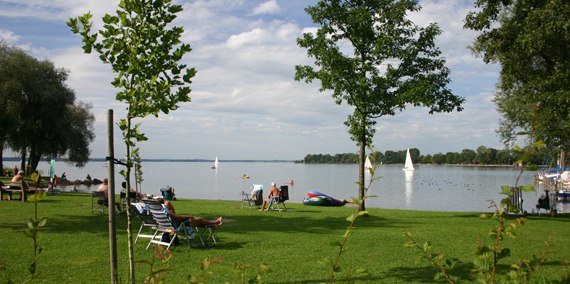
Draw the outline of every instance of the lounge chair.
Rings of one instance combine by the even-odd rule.
[[[250,193],[246,193],[245,191],[242,191],[242,204],[241,208],[243,209],[245,204],[247,204],[250,209],[260,207],[263,201],[263,186],[260,184],[254,184]]]
[[[145,203],[131,203],[129,208],[130,212],[138,218],[141,222],[141,226],[140,226],[135,239],[136,244],[139,238],[147,238],[151,239],[155,237],[155,233],[157,229],[157,224]],[[145,228],[150,229],[150,233],[144,232]]]
[[[285,201],[289,200],[288,187],[287,185],[282,185],[281,187],[280,185],[279,196],[276,198],[270,198],[268,201],[269,205],[268,206],[268,210],[288,211],[287,210],[285,203]],[[283,209],[279,207],[281,207],[282,205]]]
[[[184,222],[177,224],[171,220],[169,213],[164,205],[154,200],[142,200],[147,205],[149,210],[157,224],[156,230],[146,248],[148,249],[151,244],[155,244],[165,246],[167,250],[173,245],[179,234],[181,231],[185,237],[186,235],[187,242],[187,246],[190,247],[191,241],[195,237],[193,229],[190,227]],[[164,238],[166,233],[170,238]],[[157,235],[161,233],[160,237]]]

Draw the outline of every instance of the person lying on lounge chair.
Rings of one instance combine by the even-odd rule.
[[[163,203],[168,210],[172,220],[179,221],[183,222],[188,220],[191,226],[197,227],[210,226],[208,225],[220,226],[223,221],[222,217],[215,219],[205,219],[205,218],[188,215],[177,215],[173,205],[170,201],[165,201],[162,196],[157,196],[153,199],[161,203]]]

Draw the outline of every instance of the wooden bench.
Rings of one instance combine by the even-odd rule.
[[[8,196],[9,200],[13,200],[13,193],[17,193],[21,194],[19,199],[23,202],[27,201],[27,196],[30,192],[27,185],[24,180],[19,182],[11,182],[11,183],[7,185],[3,185],[0,191],[0,199],[4,201],[4,194],[6,193]]]

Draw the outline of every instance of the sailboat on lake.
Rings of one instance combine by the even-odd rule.
[[[411,157],[409,150],[409,147],[407,150],[405,164],[403,170],[406,171],[413,171],[414,169],[413,163]]]
[[[368,172],[369,171],[373,168],[373,166],[371,162],[369,154],[366,158],[365,163],[365,168]]]
[[[211,168],[213,169],[217,169],[219,165],[218,157],[216,157],[213,165]]]

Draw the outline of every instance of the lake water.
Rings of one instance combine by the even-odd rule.
[[[289,186],[290,202],[302,202],[308,190],[317,190],[338,199],[347,199],[358,194],[358,169],[356,165],[297,164],[288,162],[221,162],[217,170],[210,169],[211,163],[203,162],[143,162],[143,175],[142,192],[157,195],[161,194],[159,189],[168,185],[175,188],[177,197],[199,199],[241,200],[241,191],[249,192],[252,184],[264,184],[265,194],[274,180],[278,185],[290,185],[290,180],[294,180],[294,186]],[[420,165],[412,172],[404,172],[401,165],[380,165],[376,171],[376,176],[382,176],[370,186],[369,194],[378,196],[366,200],[366,207],[417,210],[475,212],[488,211],[488,200],[499,202],[503,196],[499,194],[501,185],[513,185],[520,170],[512,168],[480,167],[459,167]],[[103,179],[108,173],[104,162],[91,162],[84,168],[76,168],[59,161],[56,165],[56,174],[61,175],[64,171],[69,180],[84,179],[88,173],[93,178]],[[530,212],[535,208],[539,193],[524,193],[524,209]],[[529,184],[533,182],[533,172],[524,172],[518,184]],[[116,191],[120,191],[122,178],[118,173],[123,167],[116,164]],[[43,162],[37,168],[44,173],[48,173],[49,163]],[[78,186],[78,190],[88,192],[97,187]],[[560,208],[564,213],[570,208]],[[69,192],[70,186],[62,189]],[[250,178],[243,179],[244,174]],[[543,189],[537,188],[539,192]]]

